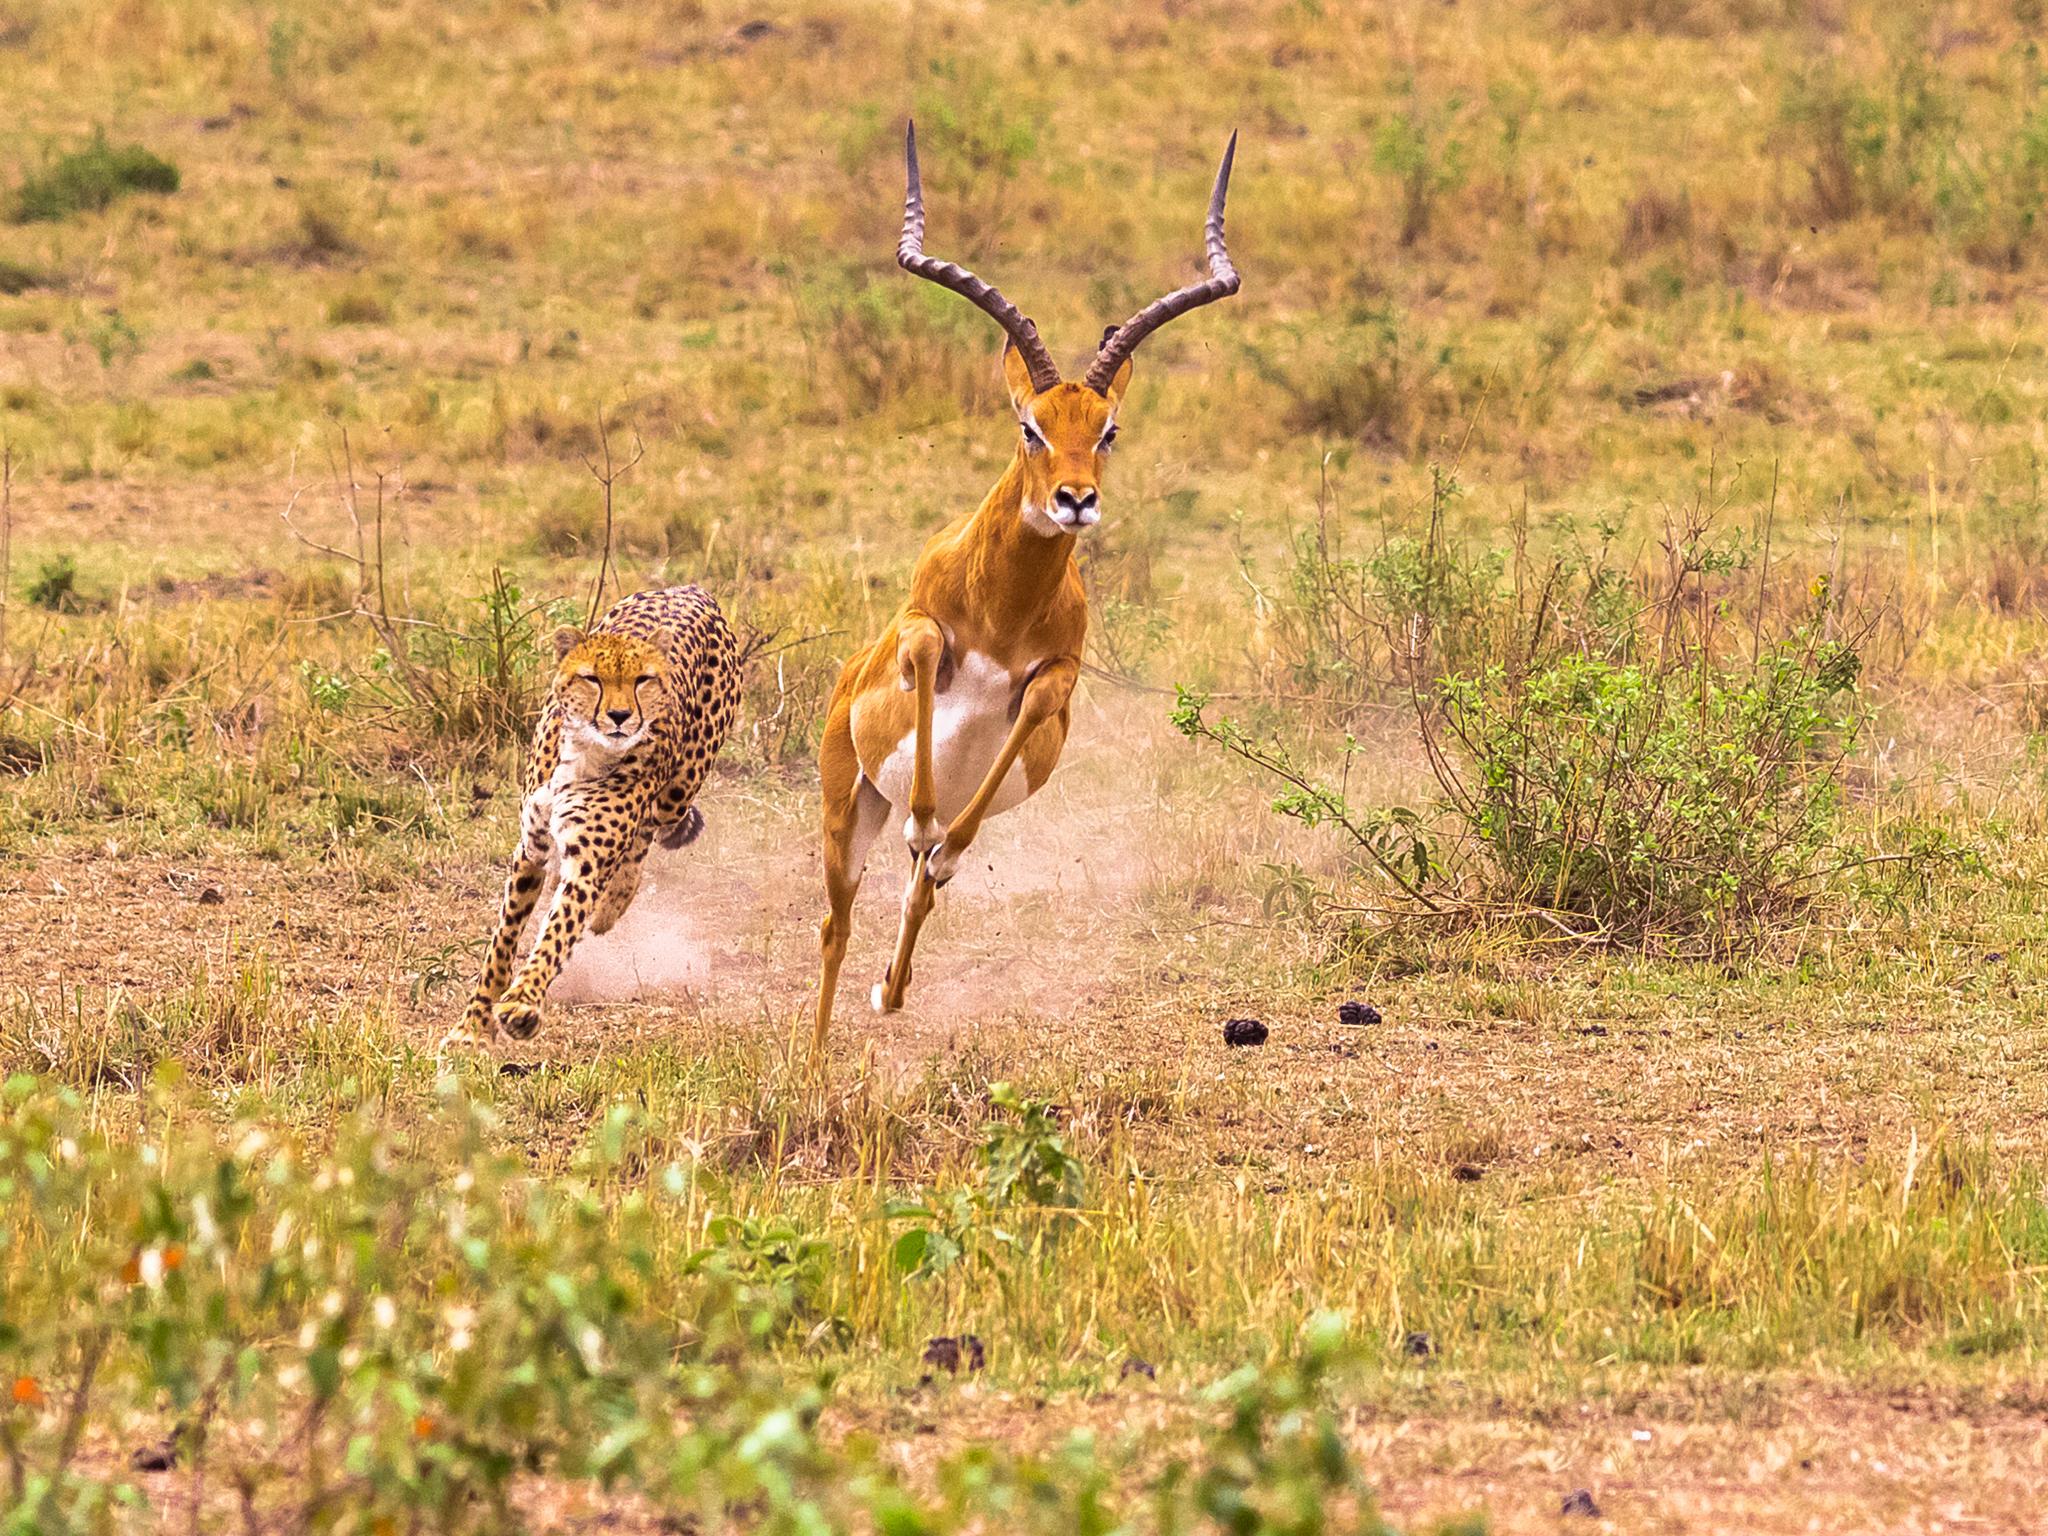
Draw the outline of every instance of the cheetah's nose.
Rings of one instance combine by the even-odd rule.
[[[607,712],[609,720],[616,726],[623,727],[631,717],[631,709],[613,709]]]

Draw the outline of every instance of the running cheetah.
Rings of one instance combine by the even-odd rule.
[[[519,840],[503,896],[501,918],[474,996],[443,1046],[482,1045],[498,1030],[515,1039],[531,1038],[539,1028],[543,998],[585,928],[602,935],[618,921],[635,897],[651,843],[674,849],[693,840],[703,823],[694,801],[734,718],[739,698],[739,650],[717,602],[695,585],[635,593],[619,601],[588,634],[571,626],[556,632],[557,665],[528,766]],[[552,863],[560,876],[533,949],[513,977],[515,949]]]

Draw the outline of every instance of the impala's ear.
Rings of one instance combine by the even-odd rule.
[[[1036,393],[1031,382],[1029,367],[1013,343],[1006,339],[1002,354],[1002,365],[1006,385],[1013,408],[1020,414]]]
[[[1126,390],[1132,374],[1133,360],[1127,358],[1119,368],[1108,386],[1106,396],[1113,410],[1119,406]]]
[[[1131,376],[1132,360],[1127,358],[1111,380],[1106,395],[1113,409],[1119,405]],[[1115,325],[1110,325],[1104,330],[1100,345],[1106,345],[1110,339],[1122,327]]]
[[[555,653],[558,662],[566,658],[586,637],[584,630],[574,626],[562,626],[556,630],[553,639]]]

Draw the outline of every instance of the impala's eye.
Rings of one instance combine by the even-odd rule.
[[[1113,446],[1118,434],[1118,426],[1112,421],[1105,429],[1098,443],[1098,451],[1108,451]]]
[[[1046,447],[1045,440],[1030,422],[1021,423],[1023,441],[1027,451],[1036,452]]]

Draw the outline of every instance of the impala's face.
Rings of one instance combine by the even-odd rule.
[[[1005,374],[1021,431],[1020,456],[1023,478],[1022,513],[1028,525],[1041,535],[1084,534],[1099,522],[1101,511],[1100,479],[1118,431],[1116,413],[1130,375],[1130,364],[1123,365],[1105,397],[1082,384],[1063,382],[1034,395],[1026,369],[1014,348],[1004,349]]]
[[[579,630],[567,627],[556,634],[559,659],[553,690],[562,707],[565,747],[575,751],[593,750],[614,756],[639,744],[664,701],[665,656],[656,646],[628,636],[606,633],[586,636]]]

